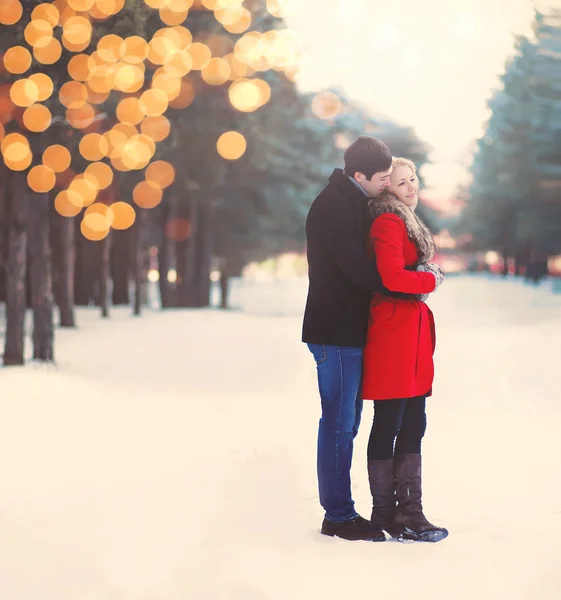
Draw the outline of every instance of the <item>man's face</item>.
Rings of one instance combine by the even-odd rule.
[[[368,195],[370,197],[375,198],[386,188],[390,186],[390,176],[392,172],[392,166],[388,171],[380,172],[373,175],[370,182],[363,173],[357,172],[354,177]]]

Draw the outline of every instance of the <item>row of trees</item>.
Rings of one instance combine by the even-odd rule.
[[[300,95],[292,79],[293,49],[287,48],[290,61],[272,68],[257,59],[249,65],[238,64],[241,73],[232,80],[261,79],[272,98],[257,110],[240,110],[233,105],[228,83],[210,86],[200,68],[180,77],[187,100],[166,113],[171,133],[157,144],[153,159],[173,164],[176,178],[164,188],[162,201],[148,211],[135,205],[132,198],[142,174],[138,169],[118,170],[107,157],[99,161],[114,167],[114,181],[99,193],[94,205],[111,206],[124,201],[137,209],[133,227],[112,230],[98,241],[87,240],[83,234],[84,209],[73,217],[64,216],[55,208],[57,195],[75,175],[83,172],[89,163],[80,155],[80,143],[88,133],[105,134],[118,124],[119,102],[126,97],[138,98],[151,85],[154,74],[146,67],[144,85],[132,94],[115,90],[97,102],[95,118],[87,127],[75,127],[57,94],[68,80],[69,64],[75,53],[64,48],[60,59],[51,64],[33,63],[26,76],[39,72],[47,74],[53,82],[54,94],[44,102],[54,118],[50,127],[40,134],[25,130],[19,109],[0,116],[6,135],[23,130],[35,157],[56,143],[69,149],[72,156],[71,168],[57,176],[57,187],[45,192],[33,191],[28,184],[28,170],[14,170],[0,161],[0,302],[6,302],[5,365],[24,364],[24,323],[27,308],[33,308],[33,359],[54,361],[54,309],[58,308],[58,324],[63,327],[76,326],[74,306],[98,305],[103,316],[109,316],[111,306],[132,304],[135,315],[141,315],[148,267],[157,265],[162,308],[209,306],[210,297],[210,272],[217,269],[221,274],[222,307],[228,307],[229,278],[240,274],[246,264],[285,252],[303,250],[305,243],[304,221],[310,204],[327,179],[333,167],[340,164],[345,147],[358,136],[368,132],[384,139],[396,155],[409,156],[420,166],[427,160],[427,149],[411,130],[371,116],[365,109],[348,101],[337,89],[317,95]],[[114,17],[94,20],[91,42],[82,52],[91,55],[107,33],[125,38],[132,35],[150,40],[166,30],[160,14],[139,0],[128,0]],[[194,42],[205,46],[217,57],[232,55],[241,36],[220,24],[209,2],[195,2],[185,24]],[[251,0],[244,3],[251,16],[251,32],[271,32],[284,26],[275,1]],[[22,0],[23,18],[16,23],[3,29],[0,42],[3,53],[23,41],[36,2]],[[239,160],[227,160],[217,152],[217,140],[226,130],[240,133],[248,145]],[[19,78],[4,70],[1,83],[8,89]],[[66,0],[57,0],[56,5],[62,10]],[[435,225],[432,213],[423,216]]]
[[[484,136],[479,140],[472,169],[473,181],[465,195],[466,205],[452,231],[456,234],[472,234],[469,250],[495,250],[503,256],[505,275],[512,266],[517,274],[525,273],[527,277],[537,280],[547,273],[548,258],[561,253],[561,10],[557,9],[547,14],[536,13],[533,38],[520,37],[517,41],[515,54],[508,63],[502,79],[503,84],[490,101],[491,116]]]

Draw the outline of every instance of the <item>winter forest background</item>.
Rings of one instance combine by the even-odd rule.
[[[561,549],[557,433],[560,427],[558,361],[561,326],[561,11],[554,1],[398,2],[394,7],[355,0],[314,3],[307,0],[0,0],[0,374],[2,485],[0,491],[0,564],[0,588],[10,600],[77,598],[108,600],[253,600],[319,597],[372,598],[373,591],[395,595],[395,582],[409,574],[418,598],[552,599],[561,585],[555,561]],[[314,366],[299,339],[306,290],[305,219],[309,206],[352,141],[361,134],[380,136],[397,156],[409,157],[419,166],[423,189],[418,210],[433,232],[447,282],[432,301],[438,325],[437,378],[426,443],[428,515],[448,526],[452,535],[440,548],[329,546],[313,528],[319,523],[314,457],[318,409]],[[480,129],[461,141],[464,154],[445,157],[450,169],[441,170],[443,139],[460,133],[468,116],[448,92],[469,97],[468,74],[482,72],[502,34],[509,40],[486,96],[486,112]],[[358,439],[352,490],[364,514],[369,501],[364,472],[367,423]],[[425,116],[439,120],[438,96],[454,118],[432,137],[414,111],[425,98]],[[364,40],[364,54],[373,53],[372,71],[344,50],[371,23],[373,40]],[[466,44],[486,48],[469,65],[456,61],[449,32]],[[525,33],[499,27],[527,4]],[[320,39],[342,59],[313,67]],[[437,184],[457,168],[466,172],[443,197]],[[435,79],[448,54],[454,77],[443,82]],[[402,27],[410,14],[415,37],[409,49]],[[337,71],[370,88],[364,93],[336,77]],[[461,10],[461,19],[448,27],[446,14]],[[496,19],[469,20],[489,9]]]
[[[305,249],[304,222],[307,208],[348,145],[358,134],[375,134],[387,142],[394,154],[409,157],[422,169],[429,160],[431,141],[420,139],[412,127],[375,114],[337,89],[302,94],[296,85],[300,48],[297,36],[283,23],[281,3],[270,1],[180,0],[119,1],[61,0],[43,4],[6,0],[0,10],[2,63],[0,101],[2,151],[0,201],[0,300],[5,303],[5,365],[24,363],[24,315],[27,307],[33,310],[33,359],[51,361],[54,357],[54,328],[76,326],[75,306],[97,305],[106,318],[111,306],[130,305],[138,316],[148,299],[148,284],[157,282],[161,309],[210,306],[212,280],[219,280],[221,307],[227,307],[229,282],[251,264],[262,264],[282,255],[302,256]],[[489,103],[490,117],[473,155],[471,184],[459,189],[444,213],[426,194],[419,211],[438,237],[440,261],[447,270],[488,269],[515,273],[534,280],[561,273],[561,89],[561,12],[555,9],[535,13],[532,38],[519,36]],[[305,275],[305,263],[295,258],[294,273]]]

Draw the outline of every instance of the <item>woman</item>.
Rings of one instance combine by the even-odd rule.
[[[431,395],[434,371],[433,356],[435,345],[434,319],[431,311],[424,301],[428,294],[436,290],[444,278],[441,269],[431,261],[434,255],[434,244],[430,233],[414,212],[418,199],[419,187],[415,165],[407,159],[394,157],[390,188],[377,198],[369,201],[373,220],[370,231],[370,238],[385,293],[374,295],[371,302],[367,341],[364,352],[363,398],[374,401],[374,420],[368,446],[368,471],[373,500],[372,523],[399,539],[436,542],[448,536],[448,530],[431,525],[422,512],[421,443],[426,427],[425,399]]]

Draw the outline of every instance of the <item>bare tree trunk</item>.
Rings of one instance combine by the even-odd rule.
[[[201,234],[199,237],[198,260],[196,266],[196,276],[195,280],[196,290],[196,307],[208,307],[210,304],[210,287],[211,283],[210,276],[213,246],[211,215],[211,210],[210,205],[206,204],[200,208],[200,224],[199,229]]]
[[[0,304],[6,301],[6,265],[8,253],[8,233],[9,229],[8,218],[9,218],[7,197],[8,189],[8,178],[7,169],[0,160]]]
[[[24,173],[11,173],[7,176],[10,182],[7,188],[9,204],[10,227],[9,232],[9,253],[6,271],[6,318],[7,322],[4,355],[3,361],[5,366],[24,365],[24,331],[26,308],[26,284],[27,248],[27,227],[28,197],[27,184]]]
[[[188,210],[182,207],[181,216],[185,216],[190,221],[190,234],[189,239],[176,243],[177,255],[177,275],[176,294],[177,306],[182,307],[189,307],[196,306],[196,268],[198,260],[198,241],[200,233],[199,220],[199,205],[196,196],[192,195],[189,202]]]
[[[86,239],[79,230],[75,232],[76,262],[74,285],[74,292],[75,304],[78,306],[88,306],[96,301],[95,287],[98,283],[98,274],[99,270],[96,268],[97,258],[96,246],[97,242],[93,242]],[[79,228],[79,220],[72,220],[75,227]]]
[[[503,250],[503,257],[502,255],[503,260],[502,271],[502,275],[506,277],[508,274],[509,269],[508,260],[508,251],[505,247]]]
[[[220,271],[220,308],[225,310],[229,308],[230,277],[224,268]]]
[[[102,317],[107,319],[109,316],[109,308],[108,285],[110,274],[111,237],[111,231],[104,239],[99,242],[100,246],[100,302]]]
[[[133,227],[132,244],[132,262],[135,286],[134,299],[134,307],[133,312],[135,316],[140,316],[143,296],[144,271],[143,240],[143,225],[145,214],[145,210],[139,210]]]
[[[30,198],[28,223],[30,260],[32,303],[34,320],[33,341],[33,360],[50,362],[54,361],[53,295],[52,290],[52,273],[49,222],[49,194],[28,192]]]
[[[160,226],[161,235],[158,247],[158,257],[159,285],[161,308],[164,309],[171,307],[173,305],[171,295],[171,287],[168,279],[168,275],[170,268],[170,257],[171,243],[166,232],[166,227],[173,213],[173,205],[175,200],[173,196],[161,204],[161,228]]]
[[[59,311],[59,323],[61,327],[70,328],[75,328],[74,293],[75,267],[76,258],[75,237],[75,224],[74,219],[60,216],[51,205],[51,239],[54,295]]]
[[[131,240],[132,234],[131,230],[118,231],[111,231],[112,238],[111,249],[111,277],[113,285],[112,298],[112,302],[113,306],[126,305],[130,305],[129,282],[130,274],[129,267],[131,260]]]

